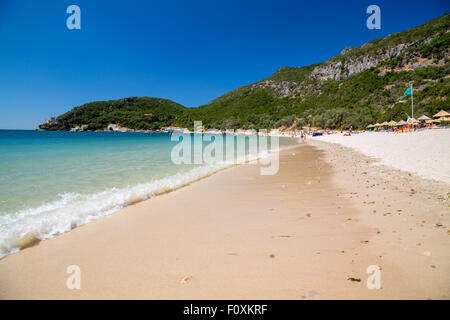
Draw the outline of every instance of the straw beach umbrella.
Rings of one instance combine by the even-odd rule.
[[[433,116],[433,118],[439,118],[446,117],[450,117],[450,113],[446,112],[445,110],[441,110],[441,111]]]
[[[373,125],[373,127],[376,131],[377,130],[381,127],[381,124],[379,123],[377,123]]]
[[[368,129],[376,127],[374,125],[370,124],[366,127]]]
[[[393,120],[392,120],[387,124],[392,127],[399,125],[396,123],[398,122],[396,122]]]
[[[430,124],[429,120],[430,121],[432,121],[428,116],[424,115],[423,115],[417,119],[419,120],[417,121],[420,121],[420,123],[425,124]]]
[[[411,122],[414,124],[418,124],[419,122],[417,119],[408,117],[407,122],[409,124],[411,124]]]
[[[389,126],[389,123],[386,121],[385,121],[380,125],[383,126]]]
[[[432,120],[428,117],[429,116],[423,115],[422,116],[417,119],[417,120],[422,121]]]
[[[441,110],[441,111],[433,116],[435,118],[439,118],[434,120],[435,123],[448,122],[449,122],[450,118],[450,113],[446,112],[445,110]]]
[[[397,125],[402,126],[409,124],[405,121],[403,120],[402,120],[398,122]]]

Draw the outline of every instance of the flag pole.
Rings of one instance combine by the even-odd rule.
[[[411,83],[411,102],[412,118],[411,120],[412,124],[411,129],[413,129],[414,123],[414,114],[413,99],[413,85]]]

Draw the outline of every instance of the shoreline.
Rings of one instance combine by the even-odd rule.
[[[262,153],[245,156],[249,159],[238,159],[231,163],[221,162],[212,165],[204,164],[188,171],[179,173],[148,182],[122,188],[115,189],[115,188],[104,190],[89,194],[77,194],[80,198],[77,203],[66,203],[63,198],[45,203],[37,207],[19,211],[19,214],[23,212],[29,212],[41,214],[41,210],[49,210],[48,207],[52,207],[54,211],[59,210],[55,215],[46,217],[53,220],[53,225],[51,229],[46,226],[43,231],[35,225],[31,230],[16,230],[7,236],[0,245],[0,260],[12,254],[15,254],[26,248],[33,246],[42,241],[46,241],[71,231],[79,227],[113,214],[131,205],[144,201],[152,199],[161,195],[175,191],[227,169],[250,163],[254,163],[265,157]],[[62,210],[77,205],[82,206],[83,212],[79,207],[76,215],[68,217],[70,223],[59,219],[58,213],[65,215],[67,213]],[[295,141],[290,145],[282,146],[277,150],[272,151],[273,154],[277,154],[283,150],[288,150],[297,146],[302,143],[299,141]],[[15,221],[16,225],[20,226],[23,221]],[[100,198],[102,203],[97,203]],[[23,235],[19,238],[16,234]],[[95,214],[92,213],[93,209],[95,209]]]
[[[280,151],[280,172],[274,176],[259,176],[259,165],[244,164],[220,172],[178,190],[127,207],[112,215],[85,225],[0,260],[0,299],[91,299],[96,298],[115,299],[336,299],[351,298],[360,299],[449,298],[449,272],[448,237],[443,227],[416,227],[417,220],[438,216],[445,206],[428,197],[430,192],[412,177],[405,188],[415,185],[414,197],[425,197],[423,201],[411,203],[411,195],[376,187],[367,189],[366,203],[361,203],[359,193],[364,183],[347,172],[362,168],[380,180],[380,167],[371,165],[364,156],[352,155],[360,165],[350,164],[337,157],[352,154],[337,147],[312,146],[309,139],[307,144]],[[382,290],[368,290],[365,286],[367,265],[383,266]],[[82,290],[66,289],[66,266],[79,264],[82,274]],[[385,215],[381,212],[388,207],[387,195],[396,197],[397,205],[408,206],[407,210],[414,216],[406,227],[401,213]],[[420,246],[416,245],[419,231],[426,235]],[[449,224],[446,214],[440,222],[445,227]],[[347,277],[359,278],[362,282],[350,282]],[[426,279],[427,283],[418,283],[416,279]],[[430,261],[435,268],[423,265]]]

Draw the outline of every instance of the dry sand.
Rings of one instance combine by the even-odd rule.
[[[372,165],[373,161],[347,148],[312,140],[316,146],[301,146],[281,152],[279,174],[272,176],[260,176],[258,165],[244,165],[223,171],[184,188],[126,208],[117,213],[46,241],[0,260],[0,299],[80,299],[84,298],[163,299],[391,299],[399,298],[444,299],[450,298],[450,236],[447,228],[449,211],[447,199],[448,185],[420,179],[385,167]],[[382,266],[382,290],[368,290],[366,286],[366,268],[370,265]],[[67,290],[66,267],[77,264],[81,269],[81,290]],[[358,278],[361,282],[348,281],[349,277]]]
[[[433,179],[445,182],[450,185],[450,129],[442,129],[426,130],[402,133],[371,132],[367,132],[349,136],[344,136],[340,133],[313,138],[318,140],[340,144],[344,146],[350,147],[364,154],[378,159],[381,164],[388,165],[398,169],[407,171],[426,179]]]

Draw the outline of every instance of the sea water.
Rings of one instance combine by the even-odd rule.
[[[172,148],[180,142],[171,140],[171,135],[163,133],[66,132],[54,132],[11,130],[0,130],[0,258],[15,252],[36,241],[47,239],[104,216],[111,214],[128,205],[177,189],[231,165],[222,161],[205,164],[187,164],[175,165],[171,159]],[[295,144],[296,140],[281,137],[279,147]],[[261,155],[251,154],[248,147],[246,150],[248,158],[256,158]],[[194,133],[188,136],[194,141]],[[209,143],[205,141],[203,148]]]

